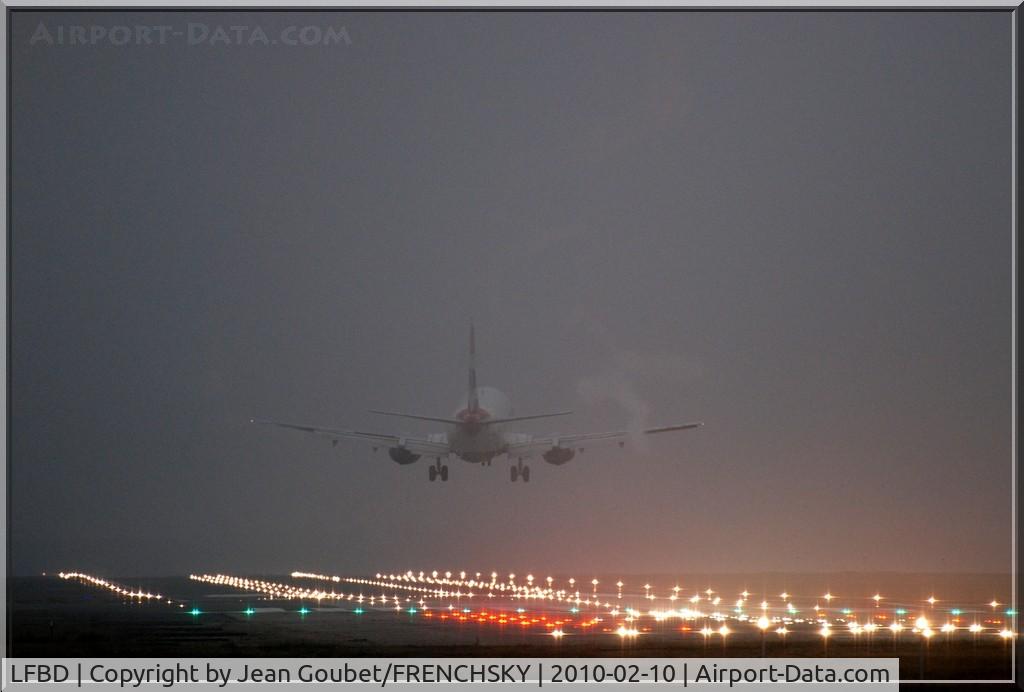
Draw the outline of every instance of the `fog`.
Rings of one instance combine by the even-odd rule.
[[[105,575],[233,571],[523,570],[607,573],[884,570],[909,571],[1008,571],[1010,564],[1011,381],[1010,14],[990,12],[731,12],[43,13],[12,12],[10,534],[13,573],[75,568]],[[427,433],[437,426],[374,416],[370,407],[449,416],[464,392],[469,320],[476,324],[479,380],[508,393],[520,414],[572,408],[573,416],[519,424],[526,433],[573,433],[703,420],[704,428],[650,438],[641,446],[589,451],[561,468],[533,460],[531,482],[511,484],[503,457],[488,469],[451,459],[448,483],[427,483],[426,459],[405,468],[362,445],[249,425],[252,416],[384,432]],[[29,44],[39,25],[258,25],[273,37],[287,25],[344,26],[351,42],[332,46]]]

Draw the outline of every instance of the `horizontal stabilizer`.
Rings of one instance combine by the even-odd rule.
[[[456,418],[437,417],[378,410],[370,410],[369,412],[377,414],[408,419],[419,420],[454,425],[458,425],[463,422]],[[478,425],[490,425],[561,416],[570,414],[573,411],[561,411],[558,412],[501,418],[487,419],[477,422]]]
[[[674,425],[646,429],[642,431],[645,434],[652,434],[666,432],[689,429],[701,427],[705,424],[702,422],[692,422],[694,423],[689,423]]]
[[[434,422],[455,425],[459,424],[460,421],[454,418],[425,416],[398,412],[394,412],[378,410],[369,410],[370,413],[394,417]]]
[[[502,424],[506,423],[546,418],[562,416],[572,414],[571,410],[556,412],[503,418],[489,419],[484,420],[481,424],[485,425]]]

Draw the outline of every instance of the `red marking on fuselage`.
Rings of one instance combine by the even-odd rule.
[[[491,417],[489,412],[481,408],[477,408],[475,411],[467,408],[460,411],[455,415],[456,419],[463,423],[471,426],[483,422]]]

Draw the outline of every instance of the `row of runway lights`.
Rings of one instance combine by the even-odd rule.
[[[57,576],[64,580],[76,580],[109,590],[119,595],[135,599],[146,600],[161,600],[163,597],[159,594],[155,594],[148,592],[130,590],[124,587],[101,578],[95,577],[87,574],[75,572],[62,572]]]
[[[212,575],[204,574],[200,575],[190,574],[189,579],[194,581],[259,593],[274,599],[294,599],[322,601],[348,601],[364,604],[386,606],[390,603],[394,603],[395,607],[401,609],[402,600],[397,596],[390,597],[382,592],[379,596],[366,596],[362,593],[347,593],[334,590],[329,591],[301,588],[293,585],[221,574]]]
[[[132,599],[137,599],[141,602],[165,601],[167,605],[176,605],[180,608],[184,608],[185,604],[168,598],[166,599],[160,594],[141,590],[135,591],[102,578],[78,572],[61,572],[57,575],[64,580],[75,580],[108,590],[119,595]],[[200,612],[194,608],[190,613],[197,616]]]
[[[732,633],[725,621],[729,619],[755,624],[762,632],[772,631],[781,636],[791,633],[786,625],[812,623],[820,626],[818,632],[824,639],[832,636],[838,630],[824,618],[816,605],[817,619],[767,616],[768,602],[761,602],[764,612],[757,620],[742,612],[732,615],[715,612],[708,614],[694,609],[651,610],[646,614],[657,622],[673,618],[691,621],[702,619],[724,622],[717,630],[706,626],[698,632],[706,637],[716,634],[725,637]],[[367,599],[363,594],[304,589],[290,585],[223,575],[190,575],[193,580],[262,593],[270,597],[315,600],[353,601],[386,607],[393,602],[395,610],[403,610],[402,601],[398,596],[381,595]],[[479,612],[475,616],[470,608],[457,609],[449,604],[448,611],[455,611],[454,615],[441,614],[441,620],[468,621],[529,624],[541,624],[551,629],[552,636],[559,637],[565,635],[560,625],[573,623],[571,618],[548,622],[547,617],[535,618],[523,615],[524,609],[517,609],[516,615]],[[884,625],[873,622],[863,624],[848,618],[839,618],[838,622],[852,635],[871,634],[887,628],[894,636],[907,629],[927,639],[938,633],[927,618],[921,614],[910,628],[897,621]],[[392,582],[389,576],[377,575],[378,579],[349,578],[293,571],[292,577],[395,588],[403,588],[439,596],[450,596],[458,593],[439,589],[421,588]],[[613,617],[626,615],[616,632],[621,636],[637,636],[642,632],[632,624],[644,615],[635,609],[614,607],[607,613]],[[978,622],[964,628],[950,621],[938,627],[938,632],[950,634],[962,629],[976,635],[988,630]],[[425,617],[431,617],[430,609],[422,598],[417,604]],[[1012,638],[1015,633],[1004,627],[997,633],[1004,639]],[[601,622],[601,617],[579,623],[584,629]],[[750,594],[744,591],[744,598],[737,602],[737,612]],[[418,612],[416,608],[408,607],[410,615]],[[845,616],[854,614],[848,609],[842,609]],[[789,601],[789,594],[780,594],[784,601]],[[796,612],[789,602],[787,611]],[[905,615],[904,609],[898,609],[896,614]],[[886,615],[876,614],[879,619],[887,619]],[[708,589],[709,600],[714,591]],[[449,576],[446,585],[453,585]],[[405,598],[405,604],[411,603],[411,599]],[[953,609],[953,613],[959,615],[959,610]],[[578,614],[578,607],[571,611]],[[825,599],[832,600],[829,593]]]
[[[372,606],[386,607],[392,602],[396,610],[402,610],[402,600],[397,596],[380,595],[367,597],[363,594],[305,589],[286,584],[222,575],[190,575],[191,580],[261,593],[271,598],[286,599],[352,601],[362,604],[367,602]],[[782,624],[773,631],[781,636],[790,633],[785,624],[812,622],[806,619],[770,617],[763,613],[756,621],[743,613],[735,617],[716,612],[709,615],[693,609],[674,610],[651,610],[647,614],[658,622],[671,618],[677,618],[685,620],[710,619],[722,621],[730,617],[740,621],[753,622],[762,632]],[[163,600],[162,595],[129,589],[104,579],[77,572],[60,572],[59,577],[66,580],[73,579],[106,589],[124,597],[142,600]],[[500,624],[517,621],[523,624],[533,624],[546,623],[547,617],[533,618],[522,615],[522,609],[517,609],[517,616],[486,614],[473,618],[471,609],[463,609],[455,618],[463,622],[473,619],[481,621],[496,621]],[[299,572],[292,572],[292,578],[308,578],[386,587],[402,586],[392,582],[391,576],[375,580],[335,577]],[[907,628],[899,622],[893,622],[887,626],[869,622],[862,625],[858,621],[840,619],[852,635],[871,634],[884,626],[895,635]],[[626,616],[616,633],[625,636],[636,636],[640,631],[625,624],[634,622],[642,615],[631,607],[620,611]],[[929,639],[937,633],[928,619],[922,615],[915,620],[912,632]],[[987,629],[977,622],[965,628],[960,627],[952,622],[947,622],[938,628],[939,632],[949,634],[963,628],[974,634],[979,634]],[[724,637],[731,633],[727,625],[723,623],[717,631],[705,626],[699,633],[709,636],[716,633]],[[439,589],[406,587],[441,597],[458,594]],[[831,624],[824,620],[817,620],[821,626],[819,633],[824,639],[835,633]],[[1013,638],[1014,632],[1004,627],[997,633],[1005,639]],[[750,593],[744,592],[744,598],[736,602],[738,611]],[[616,618],[620,613],[616,606],[608,613]],[[425,612],[429,610],[422,598],[418,604]],[[562,629],[553,629],[552,634],[559,637],[563,634]],[[549,624],[558,627],[564,621],[556,620]],[[769,608],[767,602],[761,602],[762,610]],[[779,594],[784,600],[788,600],[789,594]],[[1000,605],[994,601],[988,605],[994,608]],[[833,597],[827,593],[824,598],[830,601]],[[417,609],[409,607],[410,614],[414,614]],[[852,614],[848,609],[844,609],[845,616]],[[590,620],[590,624],[596,624],[600,619]],[[708,588],[708,597],[715,592]],[[251,615],[254,611],[250,608],[246,612]],[[790,602],[788,610],[794,611]],[[815,605],[815,610],[820,614],[820,609]],[[931,606],[936,601],[930,598]],[[446,577],[447,585],[452,581]],[[578,595],[573,602],[579,602]],[[454,606],[449,606],[449,610],[454,610]],[[876,604],[880,597],[875,596]],[[194,608],[193,614],[199,614]],[[168,599],[167,604],[174,603]],[[407,598],[406,604],[412,600]]]
[[[408,584],[423,583],[435,585],[487,589],[487,597],[506,596],[517,598],[571,601],[581,604],[611,607],[609,602],[601,603],[597,588],[600,583],[596,578],[590,582],[593,587],[592,596],[587,598],[579,589],[573,590],[577,582],[573,577],[568,579],[569,589],[554,590],[553,586],[554,578],[550,576],[546,577],[547,589],[534,585],[536,579],[531,573],[526,576],[527,585],[517,585],[515,573],[509,574],[507,581],[499,582],[497,572],[491,573],[489,582],[481,581],[481,573],[476,573],[476,579],[467,579],[467,573],[463,571],[456,580],[450,571],[441,574],[437,571],[427,574],[423,572],[415,573],[411,570],[401,575],[376,573],[374,580],[349,578],[302,572],[292,572],[292,578],[307,578],[327,581],[370,584],[456,597],[478,595],[471,590],[464,593],[441,588],[416,587]],[[703,593],[697,592],[687,600],[693,604],[706,600],[714,606],[721,605],[722,597],[709,587]],[[786,609],[791,613],[797,612],[788,593],[784,592],[778,595],[786,604]],[[736,608],[741,609],[746,605],[751,594],[745,590],[739,594],[740,599],[736,601]],[[658,600],[650,584],[643,584],[644,598],[651,601]],[[672,602],[679,600],[681,587],[675,585],[666,599]],[[616,599],[622,599],[624,583],[620,580],[614,584],[617,588]],[[831,601],[837,597],[828,592],[819,597],[831,606]],[[877,593],[869,598],[879,607],[884,597]],[[922,600],[932,607],[940,601],[933,596]],[[993,611],[1001,605],[996,599],[987,604]],[[760,603],[762,609],[770,608],[767,600]],[[1017,613],[1011,609],[1004,612],[1008,616],[1013,616]],[[814,604],[814,611],[823,611],[819,604]],[[959,615],[959,609],[951,609],[953,615]]]
[[[589,605],[591,600],[582,598],[578,590],[571,595],[565,590],[554,591],[551,587],[552,578],[548,577],[548,589],[533,585],[533,575],[528,576],[528,585],[515,585],[515,575],[510,575],[509,582],[497,582],[497,573],[492,573],[492,580],[488,582],[473,579],[465,580],[466,572],[460,573],[461,579],[453,579],[449,571],[442,578],[436,571],[429,575],[422,573],[415,577],[411,572],[404,575],[388,575],[376,574],[374,579],[349,578],[302,572],[293,572],[290,577],[313,579],[337,583],[341,582],[397,588],[408,591],[460,598],[481,595],[486,590],[486,597],[502,597],[555,600],[572,600]],[[415,584],[425,584],[428,586],[419,586]]]
[[[514,598],[536,598],[561,601],[568,600],[577,604],[590,605],[590,598],[582,598],[578,589],[569,599],[566,590],[553,590],[554,577],[546,576],[547,590],[534,585],[535,578],[531,573],[526,576],[527,586],[515,585],[516,575],[510,572],[507,582],[499,583],[497,571],[491,573],[489,582],[481,582],[481,573],[476,573],[475,579],[469,579],[463,570],[455,580],[451,571],[441,574],[437,571],[415,573],[411,570],[401,575],[379,573],[375,575],[377,585],[394,588],[401,582],[422,582],[471,587],[486,587],[490,590],[510,591]],[[871,633],[885,626],[895,634],[907,628],[899,622],[883,625],[870,622],[862,625],[856,621],[842,618],[838,621],[845,624],[852,634]],[[784,623],[774,631],[781,635],[789,634],[784,622],[806,622],[802,619],[767,617],[768,602],[763,600],[760,604],[763,614],[754,622],[764,632],[775,624]],[[678,611],[650,611],[650,615],[658,621],[674,616],[689,619],[708,617],[699,611],[685,609]],[[922,615],[916,619],[911,631],[929,639],[936,633],[926,617]],[[939,626],[939,631],[948,634],[962,628],[976,635],[986,629],[976,622],[965,628],[951,622]],[[699,592],[688,599],[694,605],[704,599],[717,607],[722,599],[709,587],[702,596]],[[754,621],[742,612],[751,593],[744,590],[734,606],[739,621]],[[790,594],[784,592],[778,595],[786,604],[786,610],[791,616],[799,612],[792,603]],[[291,576],[337,581],[343,578],[307,573],[295,572]],[[612,607],[609,602],[602,603],[597,598],[599,581],[595,578],[591,581],[595,606]],[[821,636],[827,638],[834,632],[827,621],[819,620]],[[651,591],[651,584],[643,584],[644,598],[653,601],[657,598]],[[675,586],[667,598],[671,603],[678,600],[681,587]],[[614,584],[617,588],[616,599],[622,599],[624,583],[620,580]],[[1005,627],[997,632],[1003,638],[1014,637],[1013,631]],[[877,593],[870,598],[877,608],[884,597]],[[830,605],[835,596],[827,591],[821,598]],[[939,601],[933,595],[923,601],[933,607]],[[812,607],[820,619],[824,614],[819,603]],[[961,610],[953,608],[950,612],[958,623]],[[724,623],[717,632],[724,636],[730,632]],[[993,611],[1002,604],[993,599],[988,605]],[[706,626],[700,632],[706,636],[716,632]],[[720,613],[712,613],[711,617],[720,620],[725,619]],[[572,589],[577,580],[570,578],[567,582]],[[1004,612],[1010,617],[1016,614],[1011,608]],[[852,615],[851,609],[842,609],[844,615]],[[905,615],[905,609],[896,609],[897,615]],[[631,632],[628,628],[621,628],[627,634]],[[610,614],[617,615],[617,607]]]
[[[318,590],[300,589],[291,585],[220,575],[190,575],[190,579],[259,591],[278,598],[291,598],[347,600],[364,599],[363,595],[348,594]],[[375,580],[322,575],[295,571],[290,576],[296,579],[305,578],[406,590],[440,597],[471,598],[478,594],[471,592],[451,591],[445,588],[416,587],[396,582],[416,580],[411,571],[401,576],[376,574]],[[601,603],[600,599],[582,598],[579,590],[570,595],[566,591],[514,586],[514,574],[509,575],[511,586],[494,582],[497,573],[492,573],[491,589],[486,595],[490,598],[507,595],[513,598],[542,599],[611,608],[611,602]],[[61,579],[78,579],[131,598],[160,600],[163,596],[148,592],[132,591],[104,579],[77,572],[60,572]],[[445,578],[425,577],[421,571],[417,580],[434,584],[451,585],[464,585],[471,588],[478,583],[450,579],[451,572],[445,574]],[[799,613],[790,600],[790,594],[784,592],[778,596],[786,602],[786,610],[791,614]],[[747,603],[749,592],[743,591],[735,605],[738,613]],[[721,597],[711,597],[715,592],[710,588],[705,591],[708,602],[717,607],[721,602]],[[676,601],[681,587],[675,586],[667,600]],[[655,596],[649,593],[651,586],[645,583],[645,598],[655,600]],[[689,599],[689,603],[699,603],[703,597],[698,593]],[[834,596],[827,592],[822,598],[830,603]],[[683,610],[697,617],[704,617],[701,612]],[[988,604],[993,610],[1001,604],[994,600]],[[770,608],[766,600],[759,603],[762,610]],[[931,597],[924,600],[933,606],[938,600]],[[882,598],[877,594],[871,598],[877,605]],[[379,599],[399,601],[397,597],[390,599],[382,594]],[[812,607],[816,613],[823,613],[819,605]],[[617,582],[620,599],[623,582]],[[958,616],[961,610],[951,609],[951,613]],[[1016,615],[1014,611],[1006,610],[1006,616]],[[844,609],[843,614],[850,615],[851,611]],[[530,574],[527,578],[531,583],[534,579]],[[570,578],[570,586],[576,581]],[[547,577],[549,585],[553,578]],[[906,614],[898,609],[897,614]],[[597,579],[592,582],[596,588]]]
[[[545,580],[548,585],[547,589],[533,586],[535,579],[531,573],[526,576],[528,586],[516,586],[514,573],[508,574],[508,581],[499,583],[497,573],[492,571],[490,582],[480,582],[481,573],[476,573],[476,580],[466,580],[467,572],[459,572],[459,579],[454,579],[451,572],[445,572],[442,578],[437,570],[428,575],[423,572],[415,573],[411,570],[401,575],[377,573],[374,580],[350,578],[302,572],[292,572],[292,578],[303,578],[362,584],[416,591],[442,596],[473,597],[476,593],[417,587],[406,584],[420,582],[448,586],[487,587],[489,591],[486,595],[490,598],[500,595],[515,598],[553,600],[598,607],[612,608],[612,604],[606,600],[603,604],[598,596],[597,587],[600,582],[596,578],[591,581],[593,587],[592,600],[577,590],[570,594],[565,590],[552,589],[553,577],[548,576]],[[702,593],[696,593],[688,599],[689,603],[696,604],[704,600],[716,607],[722,603],[722,597],[709,587]],[[787,614],[794,615],[799,612],[793,604],[791,594],[783,591],[778,597],[783,601]],[[735,613],[741,613],[751,595],[749,591],[744,590],[735,604]],[[658,600],[650,584],[643,584],[644,598],[651,601]],[[671,602],[679,601],[681,588],[675,585],[666,599]],[[617,588],[616,599],[622,599],[624,583],[620,580],[614,584]],[[830,610],[832,600],[836,598],[831,592],[827,592],[819,598],[826,601]],[[876,608],[880,607],[883,596],[877,593],[870,597]],[[933,595],[922,601],[932,607],[939,602]],[[994,612],[1001,604],[994,599],[986,605]],[[813,610],[820,616],[824,615],[825,609],[821,608],[820,603],[815,603]],[[954,607],[949,611],[958,621],[962,610]],[[766,611],[771,607],[767,600],[760,602],[761,611]],[[1004,615],[1011,617],[1017,615],[1013,609],[1007,609]],[[571,578],[567,581],[571,588],[575,586],[577,580]],[[905,609],[896,609],[896,615],[906,615]],[[853,614],[851,609],[845,608],[841,611],[845,615]]]

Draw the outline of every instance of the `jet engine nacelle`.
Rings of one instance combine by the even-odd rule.
[[[566,448],[555,446],[550,449],[541,456],[547,463],[555,465],[562,465],[570,461],[575,455],[575,451],[571,448]]]
[[[402,447],[391,447],[388,451],[390,458],[395,462],[401,465],[406,465],[414,463],[421,457],[421,455],[413,453]]]

